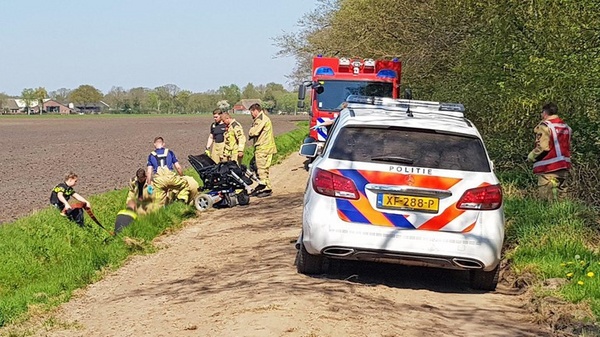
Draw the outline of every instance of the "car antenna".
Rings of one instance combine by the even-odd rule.
[[[412,100],[412,91],[410,88],[406,88],[404,94],[404,98],[410,101],[411,100]],[[410,102],[408,104],[407,111],[407,115],[410,117],[414,117],[411,110],[410,109]]]

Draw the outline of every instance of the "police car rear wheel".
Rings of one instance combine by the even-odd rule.
[[[498,264],[495,269],[491,271],[473,270],[470,271],[470,285],[472,289],[480,290],[493,291],[495,290],[498,282],[500,265]]]
[[[324,260],[322,256],[316,256],[311,254],[307,252],[303,244],[300,244],[300,248],[298,250],[296,260],[297,271],[300,273],[309,275],[314,274],[319,274],[324,272]]]
[[[202,211],[202,212],[207,210],[213,206],[213,199],[207,194],[201,194],[194,200],[195,207],[198,211]]]

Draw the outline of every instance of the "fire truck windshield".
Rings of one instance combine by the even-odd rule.
[[[319,81],[323,88],[322,93],[317,94],[315,90],[317,104],[317,108],[322,111],[333,111],[340,110],[341,105],[346,99],[350,95],[376,96],[379,97],[393,97],[393,85],[389,82],[346,81],[340,80],[332,80],[330,81]]]

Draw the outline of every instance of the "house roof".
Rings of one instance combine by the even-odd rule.
[[[44,105],[51,104],[53,103],[57,105],[63,106],[68,108],[69,107],[65,104],[58,101],[51,99],[47,99],[49,100],[44,100]]]
[[[238,106],[243,106],[246,110],[249,109],[250,106],[256,103],[263,105],[262,104],[262,100],[258,99],[243,99],[234,105],[237,107]]]
[[[25,100],[21,99],[14,99],[14,100],[16,104],[19,108],[24,108],[27,106],[25,102]],[[33,100],[29,105],[30,108],[36,107],[38,105],[38,101],[37,100]]]
[[[99,108],[104,106],[105,107],[110,108],[110,106],[106,103],[102,101],[98,101],[100,102],[92,102],[84,104],[78,103],[71,103],[69,105],[70,108],[71,106],[71,104],[74,106],[72,107],[80,108],[84,108],[84,107],[88,109],[93,108]]]
[[[5,105],[4,103],[3,107],[8,109],[11,110],[20,109],[20,108],[17,104],[15,100],[16,99],[10,99],[10,98],[5,100]]]

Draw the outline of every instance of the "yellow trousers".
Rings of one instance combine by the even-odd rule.
[[[174,193],[176,199],[188,203],[190,191],[189,188],[188,181],[182,177],[178,176],[175,172],[168,170],[167,168],[159,167],[157,173],[153,176],[154,196],[154,200],[158,205],[163,206],[167,204],[168,198],[170,192]]]
[[[269,169],[272,162],[273,154],[267,154],[259,152],[255,152],[255,157],[257,169],[257,174],[261,184],[263,184],[266,186],[265,190],[272,190],[272,188],[269,177]]]
[[[568,190],[566,182],[568,175],[568,170],[560,170],[558,171],[540,174],[538,174],[538,195],[541,200],[551,201],[564,200],[567,198]]]
[[[218,143],[214,142],[213,142],[211,154],[211,159],[216,162],[214,163],[219,163],[225,159],[224,151],[225,149],[225,142]]]

